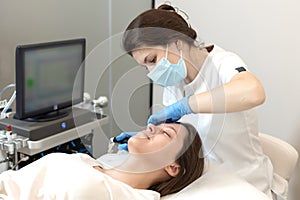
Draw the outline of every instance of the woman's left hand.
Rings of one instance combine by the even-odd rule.
[[[189,97],[192,95],[189,95],[187,96],[175,103],[169,106],[150,116],[147,123],[156,125],[165,122],[174,122],[179,120],[182,116],[193,113],[190,108],[189,103]]]

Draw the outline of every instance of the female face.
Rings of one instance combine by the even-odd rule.
[[[162,58],[166,56],[166,48],[165,48],[161,46],[156,46],[154,47],[142,47],[133,51],[132,54],[133,58],[138,62],[138,64],[145,67],[150,71],[155,67],[157,62],[159,62]],[[168,45],[167,58],[170,62],[174,64],[177,63],[180,57],[180,53],[178,49],[176,47],[175,43],[172,43]]]
[[[184,139],[188,133],[185,127],[177,123],[167,123],[158,125],[157,126],[150,124],[146,130],[140,132],[136,135],[130,138],[128,142],[128,148],[130,153],[140,154],[161,153],[165,155],[167,154],[174,158],[182,147],[183,145]]]

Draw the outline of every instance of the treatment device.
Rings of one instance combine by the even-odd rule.
[[[34,44],[20,45],[16,47],[16,78],[15,91],[9,105],[6,106],[1,113],[0,128],[0,150],[6,154],[0,162],[1,163],[9,162],[8,168],[12,169],[17,167],[33,161],[51,152],[65,152],[70,153],[79,152],[92,153],[92,142],[94,129],[102,123],[105,117],[102,108],[107,106],[107,97],[99,97],[98,99],[91,101],[87,107],[83,106],[84,102],[84,85],[86,40],[83,38],[75,39]],[[8,117],[7,112],[13,110],[8,108],[16,97],[16,110],[13,116]]]

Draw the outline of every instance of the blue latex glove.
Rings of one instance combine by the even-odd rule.
[[[128,151],[128,143],[127,143],[130,137],[131,137],[137,134],[137,132],[122,132],[122,133],[115,137],[113,141],[117,143],[119,143],[118,148],[120,150],[124,150]]]
[[[147,123],[156,125],[164,122],[168,123],[171,122],[175,122],[179,120],[182,116],[193,113],[190,108],[188,101],[189,97],[193,94],[187,96],[173,104],[169,106],[150,116]]]

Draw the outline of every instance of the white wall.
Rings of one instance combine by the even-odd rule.
[[[185,0],[172,0],[172,5],[178,7],[187,13],[190,18],[190,23],[197,31],[199,36],[207,43],[215,43],[228,50],[233,51],[240,55],[247,64],[249,68],[262,82],[265,88],[267,96],[266,102],[258,108],[260,116],[260,131],[273,135],[286,141],[291,144],[300,152],[300,92],[299,88],[300,84],[299,72],[300,68],[300,53],[299,49],[300,43],[300,1],[294,0],[255,0],[249,1],[231,0],[219,1],[213,0],[207,1]],[[299,161],[293,177],[290,183],[289,190],[289,200],[298,200],[300,197],[300,166]],[[161,101],[161,88],[155,88],[155,95],[154,103],[159,104]],[[156,0],[156,7],[166,1]]]

